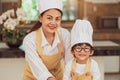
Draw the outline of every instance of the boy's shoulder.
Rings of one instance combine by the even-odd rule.
[[[91,66],[95,66],[93,67],[97,66],[98,66],[98,65],[97,61],[92,58],[90,58],[91,60]]]
[[[97,61],[95,59],[91,58],[90,58],[92,63],[97,63]]]

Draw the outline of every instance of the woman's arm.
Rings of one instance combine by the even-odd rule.
[[[34,40],[29,40],[33,38],[25,38],[23,42],[23,44],[25,52],[25,56],[26,60],[29,65],[34,76],[37,80],[46,80],[49,78],[47,77],[52,77],[52,75],[48,70],[44,64],[41,59],[38,55],[37,51],[36,50],[36,45]]]
[[[67,30],[63,28],[60,28],[60,31],[62,38],[65,51],[65,64],[73,58],[73,55],[71,53],[71,45],[69,44],[71,44],[70,40],[71,42],[70,37],[70,32]]]

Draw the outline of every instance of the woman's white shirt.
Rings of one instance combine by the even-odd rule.
[[[93,76],[93,80],[101,80],[101,75],[98,64],[97,63],[95,60],[91,59],[91,66],[90,71]],[[71,80],[71,75],[72,65],[72,61],[73,60],[69,61],[65,67],[65,70],[63,80]],[[77,62],[76,67],[76,71],[75,72],[79,75],[83,74],[85,70],[86,64],[78,64]]]
[[[37,79],[38,80],[47,80],[48,77],[52,76],[52,75],[48,70],[44,64],[41,59],[38,55],[37,51],[36,50],[36,31],[34,31],[32,32],[25,37],[23,43],[24,48],[25,52],[25,57],[27,62],[28,62],[33,74]],[[52,46],[48,43],[43,33],[43,31],[41,31],[42,33],[42,45],[41,45],[43,49],[43,53],[47,55],[52,55],[57,52],[58,52],[58,50],[57,46],[60,42],[60,41],[57,34],[55,34],[55,38],[53,43]],[[65,60],[66,64],[73,56],[70,54],[70,34],[67,30],[60,27],[59,29],[58,29],[62,38],[63,43],[65,51]]]

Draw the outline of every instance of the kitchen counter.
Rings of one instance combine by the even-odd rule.
[[[0,43],[0,58],[24,58],[25,56],[25,55],[24,51],[23,51],[18,48],[9,48],[5,43],[1,42]]]
[[[3,48],[0,48],[0,58],[21,58],[25,57],[25,55],[24,51],[21,50],[16,48],[16,49]]]
[[[93,56],[120,56],[120,44],[118,43],[119,41],[118,42],[112,41],[111,41],[107,40],[109,41],[94,41],[94,51],[95,49],[94,53],[95,52]]]
[[[116,42],[112,41],[94,41],[94,51],[95,49],[94,53],[95,52],[93,56],[120,56],[120,44]],[[7,47],[5,43],[0,43],[0,58],[18,58],[25,57],[25,55],[24,51],[21,50],[16,48],[17,49],[11,49]]]

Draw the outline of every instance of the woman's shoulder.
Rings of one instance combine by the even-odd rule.
[[[70,32],[66,29],[62,27],[61,26],[58,30],[61,32],[59,33],[66,34],[70,34]]]
[[[60,27],[58,30],[60,33],[63,39],[71,38],[70,37],[70,33],[67,29]]]
[[[36,37],[36,31],[35,31],[28,33],[25,37],[23,41],[25,42],[34,41]]]

